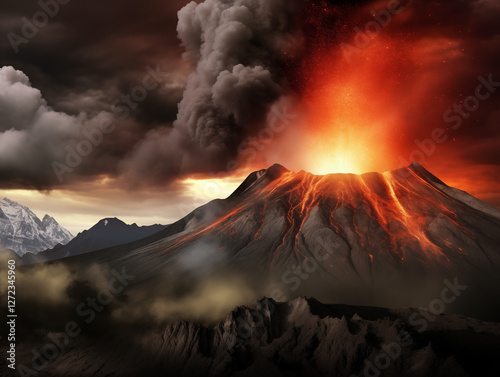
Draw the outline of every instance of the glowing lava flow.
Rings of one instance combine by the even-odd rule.
[[[413,166],[384,174],[370,173],[362,175],[338,174],[319,176],[302,171],[297,173],[283,170],[277,177],[269,178],[267,174],[258,177],[254,183],[236,197],[226,200],[215,220],[204,224],[165,244],[165,252],[175,251],[202,240],[217,244],[220,251],[234,255],[259,252],[269,263],[271,269],[283,262],[290,263],[308,259],[313,256],[314,244],[318,242],[318,237],[314,235],[317,230],[327,231],[337,240],[329,252],[337,258],[339,264],[344,264],[355,271],[376,264],[402,265],[407,263],[434,264],[439,263],[452,264],[482,236],[463,219],[471,218],[473,210],[446,194],[433,184],[433,176],[420,166]],[[329,269],[340,266],[329,263]]]

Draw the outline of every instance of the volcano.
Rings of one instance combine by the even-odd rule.
[[[39,368],[30,354],[52,342],[59,345],[62,354],[57,362],[44,364],[41,376],[86,374],[95,376],[164,375],[166,369],[173,375],[263,375],[271,369],[276,376],[358,376],[377,375],[400,376],[471,376],[495,374],[500,332],[499,323],[500,211],[464,192],[448,186],[415,162],[408,167],[385,173],[314,175],[304,171],[292,172],[279,165],[252,173],[228,198],[210,202],[149,237],[118,246],[16,269],[16,275],[27,287],[56,286],[63,280],[56,302],[30,295],[30,289],[24,289],[17,298],[17,311],[24,313],[18,351],[23,363]],[[70,342],[68,335],[58,333],[68,322],[88,331]],[[401,334],[413,341],[402,342]]]
[[[497,248],[499,240],[500,211],[463,192],[447,186],[415,162],[410,167],[383,174],[374,173],[362,175],[334,175],[316,176],[306,172],[293,173],[278,165],[252,174],[223,204],[215,202],[185,219],[186,225],[184,232],[191,230],[187,235],[179,235],[171,245],[167,245],[164,252],[201,241],[220,245],[220,251],[230,253],[234,263],[249,267],[263,265],[270,269],[287,269],[308,258],[315,257],[313,250],[324,246],[330,249],[331,264],[322,266],[323,272],[334,275],[347,272],[356,273],[365,278],[373,277],[380,268],[400,269],[410,266],[427,269],[431,266],[460,267],[465,259],[472,267],[487,264],[499,268],[500,258]],[[323,239],[329,238],[328,245],[318,245],[317,233],[322,233]]]
[[[386,173],[314,175],[304,171],[291,172],[279,164],[251,174],[228,199],[211,201],[153,236],[136,242],[69,259],[75,263],[94,262],[125,268],[139,278],[135,282],[158,281],[174,283],[181,276],[197,280],[204,276],[229,272],[243,274],[253,285],[258,285],[262,295],[287,300],[303,295],[311,296],[327,302],[339,302],[358,305],[373,305],[389,307],[428,306],[432,300],[440,297],[445,282],[468,287],[464,295],[446,310],[483,317],[499,313],[489,295],[498,295],[498,272],[500,268],[500,211],[464,192],[448,186],[416,162],[407,167]]]

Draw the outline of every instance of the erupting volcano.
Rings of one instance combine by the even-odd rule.
[[[308,295],[335,302],[397,306],[417,306],[426,304],[441,291],[444,279],[472,283],[478,288],[489,284],[500,266],[500,211],[461,191],[448,186],[415,162],[408,167],[385,173],[314,175],[304,171],[296,173],[278,165],[251,174],[230,197],[224,200],[214,200],[149,239],[92,254],[91,260],[113,265],[117,260],[144,280],[169,280],[173,272],[189,270],[197,280],[208,271],[212,274],[223,273],[229,270],[260,277],[259,281],[273,284],[275,295]],[[468,303],[467,298],[461,298],[460,303]]]
[[[500,96],[500,33],[500,1],[348,0],[205,0],[72,2],[59,0],[25,1],[11,1],[0,11],[3,42],[0,47],[0,189],[0,230],[0,298],[7,306],[0,369],[13,375],[49,377],[198,376],[343,376],[432,377],[497,375],[500,350]]]
[[[249,254],[256,259],[253,250],[259,253],[271,268],[275,265],[287,266],[313,256],[314,244],[313,233],[320,231],[330,235],[336,246],[331,255],[334,259],[331,265],[323,266],[325,271],[348,267],[354,272],[368,268],[376,268],[382,264],[396,268],[400,266],[420,264],[424,267],[431,263],[453,266],[460,264],[460,260],[473,254],[481,262],[493,261],[497,266],[500,260],[494,246],[499,240],[498,231],[500,211],[464,193],[449,187],[417,164],[413,164],[407,168],[381,174],[371,173],[362,175],[338,174],[319,176],[304,172],[294,173],[279,165],[275,165],[269,169],[253,173],[223,205],[216,221],[181,238],[176,238],[175,245],[188,245],[201,239],[218,240],[222,251],[226,250],[239,259]],[[232,207],[228,213],[222,214],[229,203]],[[218,206],[220,202],[214,202],[208,206]],[[479,245],[492,246],[481,249]],[[269,242],[269,236],[273,236],[273,242]]]

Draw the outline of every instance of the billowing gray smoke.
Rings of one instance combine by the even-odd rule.
[[[207,0],[199,4],[192,2],[179,11],[178,35],[185,50],[184,57],[195,66],[195,71],[190,75],[173,128],[158,129],[151,131],[122,166],[126,172],[138,175],[145,171],[155,171],[155,180],[161,181],[182,171],[204,171],[224,170],[228,160],[235,157],[240,143],[246,136],[256,133],[265,125],[266,117],[272,105],[288,92],[282,72],[286,53],[297,48],[296,17],[301,0]]]
[[[131,78],[113,68],[113,80],[95,80],[82,76],[82,80],[92,81],[93,91],[81,90],[57,101],[52,108],[42,92],[33,86],[27,74],[10,66],[0,67],[0,187],[50,189],[58,185],[73,184],[99,176],[122,177],[129,186],[160,184],[174,180],[182,173],[226,171],[227,162],[236,159],[239,147],[248,135],[256,135],[266,124],[274,106],[289,92],[282,68],[301,44],[297,18],[302,0],[207,0],[201,3],[191,2],[178,12],[177,34],[184,51],[184,59],[190,63],[192,70],[187,80],[178,62],[172,63],[172,59],[145,61],[140,72],[133,71]],[[151,83],[161,84],[146,93],[146,100],[139,105],[134,101],[125,108],[124,103],[143,80],[147,73]],[[177,118],[174,111],[168,119],[156,119],[148,123],[140,115],[156,107],[173,108],[178,103]],[[175,56],[175,60],[182,58],[166,35],[155,48]],[[110,132],[97,132],[101,125],[112,121]],[[122,88],[120,80],[134,83]]]

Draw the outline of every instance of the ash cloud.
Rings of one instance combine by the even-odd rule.
[[[299,100],[308,83],[300,74],[302,55],[327,53],[337,48],[342,41],[351,42],[354,28],[371,20],[370,10],[385,9],[386,1],[325,1],[312,6],[310,1],[208,0],[199,3],[176,0],[167,3],[157,0],[145,3],[109,1],[105,3],[90,0],[84,4],[72,1],[16,56],[6,38],[0,39],[0,65],[4,71],[11,65],[23,75],[15,85],[21,89],[15,94],[11,84],[2,83],[0,122],[0,187],[50,189],[60,185],[50,165],[52,161],[64,159],[68,142],[81,140],[81,128],[92,126],[99,115],[111,112],[112,101],[138,84],[144,75],[146,66],[162,65],[175,84],[162,86],[132,111],[126,122],[117,123],[116,130],[63,183],[91,181],[99,177],[123,178],[123,184],[132,187],[155,184],[161,186],[185,174],[227,171],[226,163],[236,158],[241,141],[258,133],[265,124],[270,108],[289,96]],[[433,128],[444,126],[441,113],[474,90],[477,76],[491,74],[499,81],[499,34],[495,25],[500,9],[495,0],[458,1],[437,3],[414,0],[383,32],[383,36],[394,37],[412,64],[397,55],[403,69],[393,74],[403,88],[398,96],[398,108],[402,109],[414,87],[416,96],[403,114],[407,126],[401,136],[401,148],[414,149],[414,139],[428,137]],[[457,160],[470,166],[488,165],[497,173],[500,165],[497,154],[498,95],[494,94],[459,132],[453,145],[441,148],[433,161],[438,175],[445,171],[442,160]],[[35,3],[20,1],[9,5],[0,4],[0,31],[3,35],[21,28],[20,17],[29,17],[39,9]],[[46,114],[38,120],[33,116],[37,112]],[[40,126],[42,118],[53,123]],[[288,129],[285,136],[294,139]]]
[[[125,186],[134,187],[144,183],[160,185],[173,180],[183,174],[227,170],[225,164],[237,155],[237,148],[245,138],[264,128],[270,108],[290,91],[282,68],[298,45],[299,31],[297,16],[303,0],[267,2],[263,0],[207,0],[201,3],[177,1],[165,9],[168,17],[153,16],[164,3],[156,2],[140,8],[139,17],[154,17],[157,31],[166,30],[162,41],[152,27],[138,29],[136,33],[108,21],[104,26],[103,14],[109,14],[111,6],[96,5],[97,12],[93,12],[97,30],[89,30],[84,39],[81,32],[89,28],[80,23],[82,8],[70,5],[32,41],[23,47],[28,56],[12,55],[3,43],[0,48],[9,59],[1,59],[2,70],[18,77],[15,82],[0,82],[6,98],[13,97],[14,85],[24,87],[16,106],[6,102],[0,104],[4,116],[1,133],[3,153],[0,157],[0,184],[7,188],[27,188],[50,189],[60,184],[50,165],[55,161],[65,161],[67,143],[75,144],[82,139],[80,130],[93,127],[92,123],[102,115],[113,113],[112,100],[129,91],[144,77],[146,65],[155,66],[160,63],[171,78],[171,82],[148,94],[148,98],[131,111],[127,121],[118,122],[112,138],[108,138],[68,176],[70,183],[88,180],[101,176],[122,177]],[[30,14],[34,9],[17,5],[3,16],[13,28],[15,17]],[[131,7],[119,4],[121,19],[129,19],[133,13]],[[53,53],[51,64],[40,58],[43,50]],[[45,114],[53,123],[40,127],[37,121]],[[171,30],[164,25],[175,25],[174,17],[178,19],[177,30]],[[73,57],[64,54],[71,42]],[[116,56],[127,57],[130,68],[123,67],[124,59]],[[60,38],[52,38],[55,28],[59,29]],[[6,62],[19,70],[14,75]],[[111,42],[105,48],[97,39]],[[155,43],[156,51],[149,59]]]
[[[32,86],[28,78],[24,73],[9,66],[0,68],[0,174],[3,185],[8,187],[25,186],[33,188],[42,189],[52,186],[57,181],[52,168],[52,162],[56,160],[64,160],[66,151],[64,147],[73,141],[81,139],[81,131],[98,127],[99,122],[105,119],[107,112],[100,112],[92,116],[83,112],[77,115],[69,115],[65,113],[54,111],[43,98],[41,92]]]
[[[179,104],[179,112],[172,128],[157,129],[149,133],[122,165],[123,171],[137,180],[143,178],[143,172],[152,169],[155,173],[154,180],[161,182],[183,172],[226,170],[225,164],[236,155],[238,146],[246,136],[254,134],[265,126],[266,117],[272,105],[289,92],[282,69],[285,61],[285,52],[293,51],[297,45],[297,32],[296,17],[301,1],[291,1],[238,0],[226,1],[207,0],[199,4],[192,2],[179,11],[177,30],[182,45],[185,49],[184,57],[195,66],[195,71],[189,76],[183,98]]]

